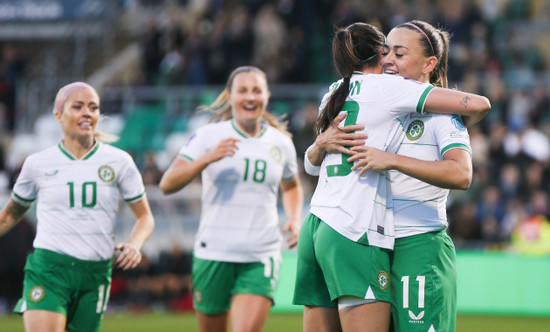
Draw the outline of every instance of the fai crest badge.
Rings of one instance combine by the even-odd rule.
[[[43,287],[41,286],[35,286],[30,290],[29,295],[30,300],[34,302],[38,302],[42,300],[45,296],[45,291]]]
[[[115,177],[115,173],[113,169],[109,166],[107,165],[103,165],[99,167],[98,171],[98,175],[101,180],[106,183],[111,183],[114,181]]]
[[[389,278],[387,272],[383,271],[380,271],[377,276],[377,280],[380,287],[383,290],[387,289],[389,285]]]
[[[278,163],[280,163],[282,158],[282,154],[280,149],[277,147],[275,146],[271,148],[269,152],[272,159],[276,161]]]
[[[424,124],[422,120],[413,120],[409,125],[406,132],[406,135],[409,140],[414,141],[418,140],[423,134],[424,132]]]

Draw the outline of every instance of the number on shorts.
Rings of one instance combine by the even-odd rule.
[[[96,307],[96,314],[100,314],[106,311],[107,305],[109,300],[111,284],[107,285],[100,285],[98,289],[98,301]]]
[[[342,163],[333,165],[327,165],[327,176],[331,177],[334,176],[345,176],[351,173],[352,163],[347,161],[349,155],[341,154]],[[352,125],[356,124],[359,110],[359,104],[354,101],[346,101],[343,106],[342,111],[346,111],[347,115],[344,124],[345,126]]]
[[[425,276],[417,276],[416,281],[418,281],[418,308],[424,308],[425,300]],[[403,309],[409,308],[409,276],[404,276],[400,279],[403,285]]]
[[[272,257],[270,258],[266,258],[262,259],[262,263],[264,264],[264,277],[278,279],[279,271],[281,263],[281,259],[279,259],[276,257]]]

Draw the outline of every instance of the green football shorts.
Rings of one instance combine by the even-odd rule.
[[[390,254],[391,260],[391,269],[390,282],[392,286],[392,312],[394,332],[439,331],[451,332],[455,331],[457,308],[457,293],[456,256],[454,244],[444,229],[440,231],[433,232],[402,238],[396,238],[394,252]]]
[[[23,288],[23,296],[16,305],[14,311],[21,314],[27,310],[43,310],[57,312],[67,316],[67,330],[76,331],[99,331],[101,321],[107,305],[109,297],[111,278],[111,260],[99,261],[85,261],[44,249],[35,249],[33,253],[29,255],[24,269],[25,273]]]
[[[277,284],[279,271],[282,260],[281,256],[266,258],[261,262],[239,263],[207,260],[193,257],[192,273],[193,293],[194,305],[195,309],[205,314],[217,314],[227,312],[230,308],[232,296],[238,294],[252,294],[264,296],[273,301]]]
[[[310,213],[305,220],[301,230],[298,242],[298,251],[297,272],[293,303],[299,305],[303,305],[327,307],[337,307],[337,299],[342,296],[352,296],[364,299],[373,299],[379,301],[391,302],[389,271],[389,251],[378,247],[361,244],[348,239],[337,232],[317,217]]]

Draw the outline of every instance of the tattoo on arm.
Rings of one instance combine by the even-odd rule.
[[[469,107],[468,106],[468,103],[471,98],[467,96],[465,96],[460,102],[461,105],[465,108]]]
[[[10,199],[0,213],[0,236],[4,234],[12,228],[16,224],[17,224],[28,209],[28,207],[23,206],[17,203]]]
[[[25,213],[28,209],[28,207],[23,206],[14,202],[14,201],[10,199],[6,207],[8,214],[14,219],[18,221]]]

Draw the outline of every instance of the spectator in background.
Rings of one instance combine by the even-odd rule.
[[[14,46],[7,44],[3,47],[0,59],[0,105],[4,107],[0,111],[0,117],[3,117],[4,125],[4,129],[12,134],[15,128],[16,114],[16,83],[21,77],[24,71],[25,63],[20,54],[18,49]]]
[[[295,148],[285,126],[266,110],[270,95],[265,73],[256,67],[245,66],[235,69],[229,77],[225,89],[211,106],[205,109],[217,111],[211,120],[216,122],[205,125],[197,130],[162,177],[159,188],[166,194],[177,192],[191,182],[197,175],[201,174],[203,187],[201,220],[195,242],[192,274],[194,303],[201,332],[227,331],[230,312],[232,331],[261,331],[273,302],[281,259],[281,236],[277,206],[278,191],[281,187],[283,205],[288,218],[283,230],[290,232],[289,247],[295,247],[301,224],[303,201],[302,187],[299,180]]]
[[[20,221],[33,202],[37,200],[37,234],[33,244],[35,249],[26,262],[23,296],[14,311],[22,314],[26,331],[51,330],[99,331],[101,320],[107,306],[111,281],[111,268],[114,250],[118,250],[119,254],[115,261],[118,268],[129,269],[136,267],[141,260],[141,248],[152,232],[154,223],[140,174],[130,156],[125,152],[101,142],[114,140],[112,136],[95,131],[100,117],[100,99],[94,88],[84,82],[75,82],[61,88],[55,98],[53,114],[63,130],[64,138],[58,145],[28,156],[13,188],[11,197],[0,212],[0,236],[4,235]],[[127,202],[136,219],[136,225],[128,241],[114,245],[114,225],[121,196]]]

